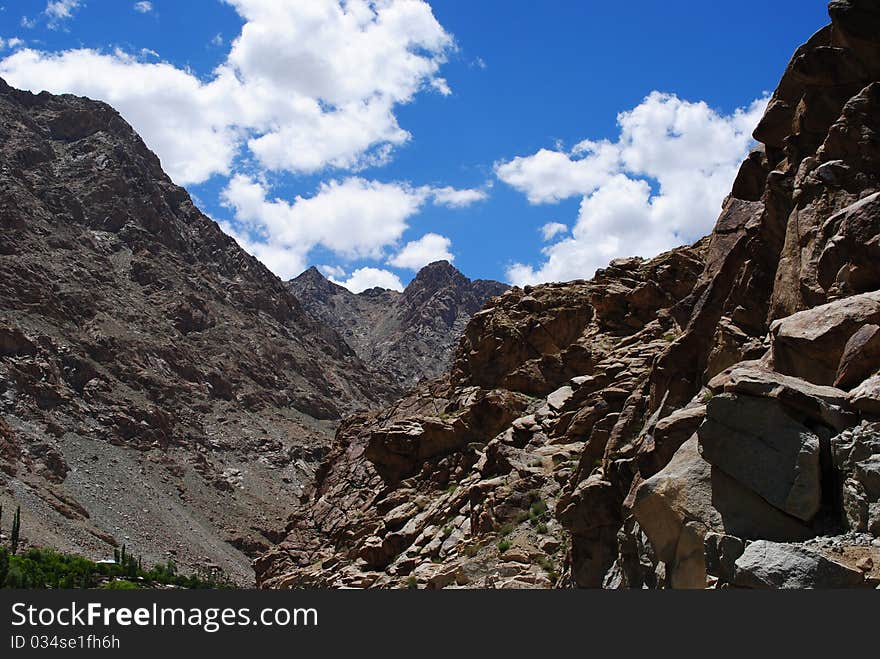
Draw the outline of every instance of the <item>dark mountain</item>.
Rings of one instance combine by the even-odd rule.
[[[364,362],[380,373],[388,374],[398,386],[407,390],[422,381],[432,379],[447,371],[451,363],[452,352],[460,337],[468,320],[485,305],[490,298],[506,291],[508,287],[500,282],[481,280],[471,281],[445,260],[424,266],[403,292],[375,288],[356,294],[331,282],[313,267],[288,283],[293,293],[313,316],[336,330]]]
[[[249,553],[265,546],[283,519],[342,415],[385,402],[398,388],[366,366],[337,332],[305,311],[287,287],[195,207],[187,193],[168,179],[158,161],[126,122],[109,106],[83,98],[19,92],[0,81],[0,486],[0,500],[10,511],[13,499],[23,505],[23,532],[26,539],[97,556],[112,554],[111,545],[124,542],[148,561],[172,558],[187,566],[214,561],[244,583],[250,579]]]

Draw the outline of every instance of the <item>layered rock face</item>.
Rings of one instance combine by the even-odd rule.
[[[289,283],[291,290],[309,313],[336,330],[362,360],[375,370],[388,375],[398,387],[407,390],[423,381],[436,378],[450,369],[453,350],[468,321],[491,297],[502,294],[509,287],[498,282],[485,280],[470,280],[445,260],[426,265],[403,292],[377,288],[355,294],[328,280],[315,268],[311,268]]]
[[[704,244],[671,252],[653,260],[627,259],[615,262],[592,281],[512,290],[495,299],[471,321],[459,346],[451,376],[423,386],[387,410],[346,420],[338,433],[334,449],[321,468],[313,491],[289,524],[286,541],[256,562],[258,579],[263,586],[446,586],[549,587],[560,582],[569,539],[557,501],[574,475],[597,464],[618,420],[636,418],[628,399],[635,395],[646,401],[649,367],[677,335],[676,323],[667,310],[689,293],[703,268]]]
[[[323,452],[341,415],[389,401],[399,391],[391,381],[367,367],[334,330],[306,313],[286,286],[193,206],[188,194],[165,177],[158,160],[117,113],[108,106],[85,99],[18,92],[0,82],[0,468],[0,502],[9,510],[15,501],[23,506],[23,532],[26,540],[100,558],[113,554],[111,545],[125,543],[147,561],[174,559],[183,567],[217,563],[243,584],[252,583],[249,556],[267,548]]]
[[[754,135],[760,145],[744,163],[710,237],[647,262],[634,259],[615,262],[591,281],[510,290],[468,323],[450,374],[378,413],[351,419],[341,428],[312,490],[288,524],[286,540],[255,563],[262,586],[488,587],[857,587],[880,583],[880,193],[880,8],[869,0],[838,0],[828,5],[832,22],[796,51]]]

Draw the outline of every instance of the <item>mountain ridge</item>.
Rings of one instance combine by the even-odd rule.
[[[337,331],[364,362],[381,372],[390,374],[397,385],[404,390],[411,388],[423,381],[439,377],[451,364],[452,351],[468,319],[479,310],[494,296],[504,292],[508,287],[502,283],[486,280],[470,280],[446,260],[442,260],[423,266],[402,292],[376,287],[355,294],[327,279],[314,265],[287,284],[308,312]]]

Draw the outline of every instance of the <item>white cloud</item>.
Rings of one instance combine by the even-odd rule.
[[[568,231],[568,226],[562,223],[556,222],[549,222],[541,227],[541,231],[544,242],[551,240],[560,234]]]
[[[499,179],[527,195],[528,200],[533,204],[553,202],[580,194],[588,194],[607,182],[611,175],[620,165],[620,152],[616,145],[605,141],[596,143],[583,142],[570,154],[555,150],[542,149],[530,156],[513,158],[510,162],[496,163],[495,172]],[[574,160],[573,155],[582,156]]]
[[[345,269],[340,266],[336,266],[327,264],[318,266],[319,270],[326,276],[332,279],[341,279],[345,277],[346,273]]]
[[[57,29],[65,21],[71,18],[76,10],[83,6],[81,0],[49,0],[43,13],[47,17],[48,25],[51,29]]]
[[[583,141],[568,153],[543,149],[534,154],[496,165],[496,172],[501,179],[526,194],[531,203],[548,203],[574,196],[583,196],[571,236],[543,249],[545,261],[536,267],[516,262],[507,271],[511,283],[522,284],[588,278],[615,257],[639,255],[650,257],[675,246],[695,240],[710,231],[741,163],[752,143],[750,134],[767,105],[765,97],[729,115],[721,115],[702,102],[691,103],[666,93],[652,92],[638,107],[617,116],[621,132],[616,143]]]
[[[400,268],[404,268],[416,271],[433,262],[443,260],[451,262],[455,259],[450,250],[451,242],[449,238],[433,233],[427,233],[419,239],[408,243],[395,255],[388,260],[388,264]]]
[[[218,33],[212,38],[210,43],[214,46],[219,47],[224,46],[225,40],[222,33]]]
[[[269,199],[266,185],[244,175],[235,175],[222,193],[223,202],[233,210],[238,225],[251,236],[250,245],[265,245],[264,250],[270,249],[284,253],[285,262],[304,264],[306,255],[315,247],[321,246],[346,259],[382,258],[385,248],[396,243],[408,227],[407,220],[419,211],[426,197],[423,192],[401,183],[384,183],[351,177],[341,181],[333,180],[321,184],[316,194],[311,197],[297,196],[292,203],[279,199]],[[266,264],[282,278],[288,278],[303,270],[290,267],[277,268]]]
[[[447,80],[444,78],[438,77],[431,80],[431,86],[443,96],[448,96],[452,94],[452,91],[449,85]]]
[[[393,273],[387,270],[370,267],[365,267],[355,270],[350,277],[344,281],[330,280],[347,288],[354,293],[360,293],[368,289],[376,287],[400,291],[404,288],[399,278]]]
[[[431,198],[437,203],[438,189],[428,186],[414,187],[407,183],[397,182],[386,183],[355,177],[323,182],[312,197],[296,196],[292,202],[271,197],[266,184],[252,177],[240,174],[232,177],[220,196],[224,205],[233,211],[236,223],[234,233],[243,247],[263,260],[266,265],[282,278],[287,279],[301,272],[309,254],[315,247],[321,247],[348,261],[359,259],[383,259],[388,249],[398,245],[405,231],[409,228],[408,222]],[[449,251],[450,240],[430,232],[418,240],[410,242],[388,261],[389,265],[416,270],[431,261],[455,258]],[[466,191],[443,187],[441,195],[453,195]]]
[[[215,174],[228,174],[234,159],[245,145],[264,168],[310,174],[329,167],[355,169],[387,161],[393,148],[408,142],[411,135],[397,124],[395,106],[410,102],[420,90],[449,88],[437,74],[454,42],[423,0],[311,0],[307,2],[279,2],[275,0],[227,0],[245,20],[241,33],[231,44],[227,59],[205,80],[167,63],[144,63],[118,50],[110,54],[81,48],[54,54],[33,50],[20,51],[0,61],[0,73],[11,85],[36,91],[71,92],[109,101],[124,115],[161,159],[172,177],[180,184],[200,183]],[[57,18],[69,16],[79,1],[63,0],[49,5]]]
[[[133,5],[133,9],[137,12],[144,14],[150,13],[154,10],[152,2],[145,0],[137,2]]]
[[[9,49],[14,49],[24,44],[24,42],[21,38],[14,37],[6,39],[0,37],[0,50]]]
[[[488,192],[484,189],[457,189],[450,186],[430,189],[430,194],[435,204],[452,208],[463,208],[488,198]]]

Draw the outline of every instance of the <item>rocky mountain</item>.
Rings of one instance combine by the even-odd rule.
[[[451,372],[381,411],[353,416],[343,423],[309,493],[288,523],[283,541],[255,562],[260,586],[452,587],[763,588],[810,587],[876,587],[880,582],[880,10],[873,0],[836,0],[829,5],[831,22],[795,52],[754,135],[760,146],[744,162],[712,233],[701,242],[654,258],[617,260],[591,280],[510,290],[472,318],[457,349]]]
[[[388,375],[403,390],[409,389],[422,381],[436,378],[449,369],[453,350],[468,321],[491,297],[502,294],[509,287],[498,282],[483,280],[471,281],[445,260],[424,267],[402,293],[374,287],[357,295],[328,280],[314,266],[287,284],[309,314],[336,330],[362,360],[375,370]]]
[[[219,565],[242,584],[254,583],[249,558],[270,545],[326,447],[341,416],[387,402],[400,391],[390,379],[368,367],[335,331],[306,312],[287,287],[194,207],[190,197],[163,174],[158,159],[110,106],[86,99],[15,91],[0,80],[0,504],[10,511],[14,501],[24,507],[22,530],[25,540],[103,558],[122,542],[151,562],[173,558],[180,566]]]

